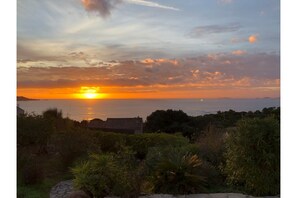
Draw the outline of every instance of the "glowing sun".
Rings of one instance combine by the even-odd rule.
[[[95,99],[100,98],[102,97],[100,93],[99,92],[100,88],[98,87],[81,87],[80,90],[80,95],[79,93],[80,98],[89,99]]]

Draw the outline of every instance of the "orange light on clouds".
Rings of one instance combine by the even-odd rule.
[[[239,55],[237,56],[243,55],[247,53],[245,50],[236,50],[232,51],[233,56],[234,55]]]
[[[250,43],[255,43],[257,40],[257,35],[250,35],[252,36],[248,36],[250,37],[248,38]]]

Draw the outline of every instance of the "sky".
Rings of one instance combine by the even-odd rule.
[[[48,99],[94,98],[240,98],[280,97],[280,0],[120,0],[22,0],[17,2],[17,95],[31,98]]]

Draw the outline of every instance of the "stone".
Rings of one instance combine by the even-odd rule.
[[[209,194],[209,198],[228,198],[228,194],[226,193],[212,193],[214,194]]]
[[[189,194],[191,195],[186,195],[186,198],[210,198],[209,194]]]
[[[246,198],[249,196],[241,194],[237,193],[228,193],[228,198]]]

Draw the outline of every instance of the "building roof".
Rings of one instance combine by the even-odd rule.
[[[112,129],[131,129],[135,130],[143,128],[142,127],[143,122],[142,118],[136,117],[138,118],[107,118],[105,126],[105,128]]]
[[[93,128],[105,128],[105,121],[104,121],[100,119],[96,118],[96,119],[91,120],[88,125],[88,127]]]
[[[17,115],[20,115],[25,113],[25,111],[21,108],[18,106],[17,107]]]

